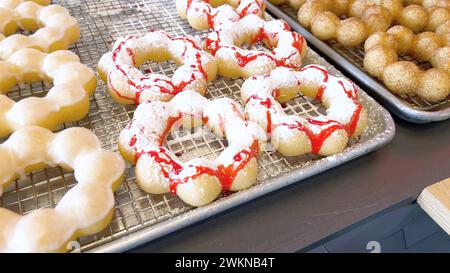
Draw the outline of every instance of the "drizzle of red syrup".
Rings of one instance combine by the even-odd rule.
[[[297,122],[294,124],[289,124],[285,123],[277,124],[277,126],[286,126],[290,129],[293,129],[304,132],[308,138],[311,144],[312,152],[314,154],[318,154],[324,142],[331,134],[337,130],[345,128],[342,125],[331,120],[325,121],[320,121],[308,118],[307,122],[311,124],[322,126],[333,123],[335,124],[321,130],[319,134],[315,134],[306,126],[299,122]]]
[[[309,65],[309,66],[302,69],[300,70],[303,71],[307,69],[310,69],[311,68],[319,70],[324,76],[323,82],[327,82],[329,78],[329,72],[326,70],[318,66],[314,65]]]
[[[347,90],[345,87],[344,83],[342,81],[338,81],[338,82],[342,87],[344,91],[348,98],[350,98],[357,106],[351,118],[349,123],[347,124],[346,129],[349,135],[352,136],[356,129],[360,116],[363,107],[362,106],[359,102],[357,98],[357,92],[351,89]]]
[[[171,172],[175,174],[179,174],[183,169],[182,165],[178,164],[173,158],[171,158],[166,149],[162,147],[160,147],[156,150],[149,151],[141,154],[136,158],[136,162],[138,158],[144,154],[148,154],[151,158],[152,157],[155,162],[159,164],[161,172],[164,177],[165,178],[170,180]],[[170,167],[169,171],[167,168]]]
[[[179,120],[182,118],[182,114],[178,114],[180,115],[173,117],[169,117],[167,121],[166,126],[161,135],[160,134],[159,145],[162,146],[173,125]]]
[[[320,86],[316,94],[316,99],[320,101],[322,101],[323,94],[326,88],[324,87],[326,86],[321,85],[323,86]]]

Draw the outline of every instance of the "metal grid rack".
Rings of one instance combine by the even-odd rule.
[[[428,117],[423,117],[421,122],[433,120],[437,120],[438,118],[433,117],[433,113],[437,111],[444,110],[450,112],[450,96],[442,101],[433,103],[425,100],[413,94],[397,94],[391,93],[397,99],[391,103],[400,103],[409,108],[420,111],[420,112],[409,113],[404,115],[421,115],[421,112],[428,112]],[[330,40],[323,43],[328,46],[341,55],[348,61],[355,66],[368,77],[375,81],[380,86],[390,93],[384,83],[366,73],[363,66],[364,54],[364,49],[362,45],[352,48],[341,45],[334,40]],[[284,4],[276,7],[290,17],[295,20],[300,27],[300,25],[297,21],[297,11],[295,10],[287,4]],[[419,62],[413,58],[407,55],[399,55],[399,60],[409,61],[413,62],[423,69],[428,69],[432,66],[427,62]],[[269,10],[274,10],[274,5],[269,3]],[[450,117],[450,114],[445,114],[446,118]],[[409,120],[415,122],[414,117]],[[305,29],[304,31],[309,31]]]
[[[113,42],[120,36],[130,34],[145,34],[148,29],[163,29],[174,35],[193,35],[202,36],[204,33],[193,30],[186,22],[180,19],[175,10],[174,1],[141,0],[137,1],[106,0],[102,1],[74,1],[64,0],[58,2],[70,10],[72,15],[78,19],[81,27],[82,39],[70,49],[78,55],[83,63],[94,69],[102,54],[110,50]],[[155,226],[189,211],[201,211],[185,205],[179,198],[170,194],[160,195],[149,195],[140,190],[135,182],[134,167],[128,164],[126,172],[126,179],[116,192],[116,206],[114,218],[107,228],[98,234],[80,238],[81,251],[88,251],[138,231]],[[35,171],[20,179],[16,180],[0,199],[0,206],[22,214],[26,214],[36,209],[54,207],[68,190],[76,184],[73,173],[59,167],[49,168]],[[62,124],[57,131],[74,126],[81,126],[92,130],[99,138],[104,148],[116,151],[118,133],[132,117],[135,107],[115,103],[108,95],[105,84],[99,79],[97,90],[92,98],[89,115],[78,122]],[[361,101],[371,114],[368,127],[361,137],[352,141],[343,156],[342,162],[373,150],[387,142],[393,137],[394,129],[389,114],[364,93]],[[221,141],[204,131],[196,132],[179,131],[176,136],[168,139],[167,146],[183,160],[201,156],[212,158],[217,156],[226,147],[226,141]],[[257,184],[269,184],[282,176],[286,176],[296,170],[301,170],[323,159],[308,155],[292,158],[286,158],[275,152],[266,152],[259,160],[259,174]],[[239,91],[243,81],[220,78],[208,86],[207,98],[230,97],[240,102]],[[285,108],[288,113],[315,116],[323,110],[318,104],[309,99],[300,96],[287,104]],[[50,87],[42,82],[18,87],[7,95],[15,100],[31,96],[44,96]],[[142,66],[143,71],[172,75],[177,66],[171,62],[163,63],[147,63]],[[307,58],[314,62],[318,56],[311,51]],[[329,164],[328,168],[341,164],[338,160]],[[311,174],[322,171],[317,168],[311,170]],[[231,197],[227,195],[216,203]],[[331,67],[333,73],[339,73]]]

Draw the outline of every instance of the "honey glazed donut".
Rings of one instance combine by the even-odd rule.
[[[222,29],[214,31],[208,34],[205,40],[205,48],[214,55],[217,61],[219,75],[232,78],[237,77],[247,78],[253,75],[263,75],[268,73],[277,67],[281,66],[299,69],[302,64],[302,59],[305,55],[307,50],[307,45],[305,40],[302,35],[291,30],[288,24],[282,20],[277,20],[265,21],[257,16],[253,15],[248,15],[237,22],[224,25]],[[252,44],[262,42],[268,47],[272,49],[271,53],[257,50],[248,50],[239,47],[243,44]]]
[[[389,90],[397,94],[416,94],[427,101],[436,102],[443,100],[450,95],[450,40],[446,40],[449,36],[450,32],[450,28],[446,28],[447,33],[423,32],[419,34],[414,34],[409,28],[398,25],[390,28],[387,32],[377,32],[371,35],[365,43],[364,67],[367,72],[383,81]],[[407,54],[419,61],[432,63],[433,68],[427,70],[423,70],[411,61],[398,61],[398,54]]]
[[[148,100],[168,101],[176,94],[186,89],[193,90],[203,95],[206,90],[206,85],[215,79],[217,71],[217,65],[213,56],[202,49],[199,41],[195,38],[186,36],[180,37],[173,37],[163,31],[154,30],[141,37],[130,36],[119,38],[115,43],[111,52],[104,54],[99,61],[98,70],[100,77],[107,83],[108,89],[113,99],[120,103],[127,104],[138,104]],[[171,59],[180,66],[174,73],[172,78],[159,74],[152,74],[144,75],[137,67],[149,60],[157,62],[163,62]]]
[[[241,92],[242,100],[246,103],[245,112],[248,120],[257,122],[270,135],[273,146],[282,154],[286,156],[298,156],[306,153],[310,153],[327,156],[341,152],[347,145],[348,139],[362,134],[367,123],[367,112],[358,100],[357,87],[347,79],[333,76],[323,67],[316,65],[309,65],[298,71],[282,67],[273,70],[270,74],[263,76],[254,76],[246,80],[242,86]],[[296,96],[299,92],[308,97],[316,99],[326,107],[326,115],[310,118],[286,114],[280,103],[287,102]]]
[[[252,14],[262,18],[264,14],[265,5],[263,0],[210,0],[206,1],[202,0],[176,0],[176,8],[179,14],[182,19],[187,19],[191,27],[197,30],[206,30],[211,29],[218,30],[227,24],[239,21],[242,17]]]
[[[140,104],[137,108],[132,121],[124,128],[119,137],[119,149],[122,155],[127,161],[136,162],[136,177],[138,185],[147,193],[158,194],[170,192],[176,194],[186,203],[192,206],[203,206],[215,200],[223,190],[230,191],[238,191],[252,186],[256,181],[258,167],[256,158],[266,142],[266,135],[262,128],[253,122],[244,120],[244,114],[239,104],[228,98],[215,99],[210,101],[194,91],[188,90],[176,95],[170,102],[150,101]],[[168,149],[162,146],[167,136],[173,128],[181,125],[185,128],[198,127],[204,124],[218,136],[227,138],[229,144],[216,159],[195,158],[183,163]]]
[[[0,195],[14,179],[41,168],[58,165],[68,170],[74,170],[74,176],[78,183],[67,191],[54,209],[50,208],[39,209],[22,216],[4,208],[0,208],[0,252],[64,252],[68,251],[67,243],[81,236],[86,236],[99,232],[107,226],[113,216],[114,208],[114,191],[122,182],[126,164],[118,154],[103,150],[97,137],[90,131],[83,128],[73,127],[55,134],[44,128],[31,126],[22,128],[14,133],[4,143],[0,144],[0,157],[3,161],[0,165]]]
[[[4,61],[0,61],[0,137],[5,136],[23,127],[34,125],[53,130],[62,122],[81,120],[89,112],[89,100],[96,88],[96,78],[93,71],[88,67],[80,63],[79,57],[73,53],[66,50],[56,51],[48,54],[32,48],[25,48],[16,52]],[[37,82],[38,81],[53,81],[53,86],[44,97],[29,97],[16,102],[5,95],[17,84]]]
[[[78,41],[80,37],[80,29],[76,19],[70,15],[68,10],[59,5],[49,5],[51,1],[45,0],[34,0],[30,1],[20,0],[0,0],[0,60],[4,60],[8,58],[15,52],[24,48],[35,48],[45,52],[52,52],[58,50],[68,49],[70,45]],[[34,33],[28,36],[21,34],[15,34],[19,28]]]

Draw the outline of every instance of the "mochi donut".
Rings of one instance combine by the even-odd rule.
[[[49,130],[39,127],[30,126],[22,128],[14,133],[4,143],[0,144],[0,157],[2,161],[0,165],[0,194],[16,178],[43,167],[57,165],[68,170],[74,170],[74,176],[78,183],[67,192],[54,208],[39,209],[25,215],[20,215],[4,208],[0,208],[0,252],[67,252],[69,242],[81,236],[91,235],[100,231],[106,227],[113,216],[114,202],[114,197],[113,193],[122,181],[126,164],[118,154],[103,150],[99,141],[95,135],[87,129],[75,127],[54,134]]]
[[[226,24],[220,30],[216,30],[208,34],[205,40],[205,48],[215,56],[218,66],[218,74],[227,77],[240,77],[247,78],[253,75],[262,75],[268,73],[279,66],[288,67],[296,69],[300,68],[302,63],[302,59],[306,53],[307,45],[303,36],[296,32],[292,31],[287,23],[282,20],[265,21],[255,15],[248,15],[237,22]],[[266,52],[255,50],[247,50],[239,47],[243,44],[252,44],[258,42],[262,42],[273,51]]]
[[[450,95],[450,47],[449,40],[445,41],[443,37],[448,37],[448,33],[441,33],[441,35],[434,32],[423,32],[419,34],[415,34],[408,28],[399,25],[390,28],[387,32],[377,32],[371,35],[365,43],[365,47],[364,67],[366,71],[384,82],[388,89],[397,94],[416,94],[427,101],[436,102],[443,100]],[[412,62],[406,61],[398,61],[398,54],[407,54],[419,61],[426,61],[431,63],[434,68],[424,71]]]
[[[266,133],[270,134],[272,144],[280,153],[286,156],[297,156],[307,153],[311,153],[326,156],[341,152],[347,146],[348,138],[358,136],[363,132],[367,122],[367,112],[358,101],[357,87],[348,79],[331,76],[325,68],[315,65],[309,65],[298,71],[282,67],[273,70],[269,75],[259,76],[254,76],[246,80],[242,86],[241,92],[242,100],[246,103],[245,112],[248,120],[256,122],[265,129]],[[306,96],[320,101],[326,107],[326,115],[310,118],[286,114],[280,103],[287,102],[296,96],[299,92]]]
[[[148,101],[139,105],[135,111],[133,119],[119,135],[119,149],[122,155],[126,160],[136,163],[136,177],[138,185],[147,193],[158,194],[170,192],[177,195],[186,203],[192,206],[203,206],[215,200],[223,190],[230,191],[238,191],[252,186],[256,181],[258,167],[256,158],[266,141],[266,135],[260,126],[253,122],[244,120],[244,114],[239,104],[228,98],[221,98],[210,101],[194,91],[188,90],[176,95],[170,102]],[[228,146],[214,161],[203,158],[196,158],[182,163],[169,149],[162,147],[167,136],[173,128],[181,125],[187,128],[200,126],[204,124],[219,137],[226,137],[228,141]]]
[[[230,23],[236,22],[247,15],[252,14],[261,17],[264,15],[265,5],[263,0],[210,0],[206,1],[202,0],[176,0],[176,8],[179,14],[182,19],[187,19],[192,28],[199,30],[205,30],[212,29],[217,30]]]
[[[4,61],[0,61],[0,137],[5,136],[25,126],[35,125],[54,130],[60,122],[77,121],[84,117],[89,112],[89,98],[96,89],[96,78],[93,71],[88,67],[80,63],[78,56],[67,50],[56,51],[48,54],[32,48],[25,48],[17,51]],[[17,84],[37,82],[38,81],[52,81],[54,86],[49,91],[45,97],[29,97],[16,102],[4,95],[10,91]]]
[[[78,41],[80,37],[80,29],[76,19],[69,14],[68,10],[59,5],[49,5],[51,1],[45,0],[34,0],[30,1],[18,0],[0,0],[0,33],[7,37],[0,42],[0,60],[4,60],[8,58],[15,52],[24,48],[35,48],[45,52],[52,52],[57,50],[68,49],[70,45]],[[19,28],[34,33],[28,36],[20,34],[14,34]]]
[[[107,83],[109,94],[118,102],[124,104],[138,104],[148,100],[168,101],[176,94],[186,89],[193,90],[203,95],[206,90],[206,85],[215,79],[217,71],[217,65],[213,56],[207,52],[202,50],[199,41],[192,37],[172,37],[163,31],[151,31],[144,36],[140,37],[131,36],[119,38],[115,43],[112,50],[102,56],[98,64],[98,70],[100,77]],[[173,60],[177,65],[181,65],[174,73],[172,78],[159,74],[145,75],[137,68],[148,60],[159,62]]]

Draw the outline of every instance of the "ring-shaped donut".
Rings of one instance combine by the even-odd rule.
[[[123,37],[117,40],[112,51],[105,54],[101,57],[98,66],[99,75],[107,84],[110,94],[117,102],[125,104],[138,104],[147,100],[169,101],[176,94],[186,89],[193,90],[203,95],[206,90],[207,83],[215,79],[217,71],[216,60],[207,52],[202,50],[199,41],[192,37],[172,37],[163,31],[152,31],[142,37]],[[144,75],[137,67],[149,60],[159,62],[170,60],[181,66],[175,71],[172,78],[159,74]]]
[[[188,90],[177,95],[169,102],[154,101],[141,104],[136,110],[132,121],[121,133],[119,137],[119,150],[126,160],[137,163],[136,168],[136,174],[137,182],[142,189],[148,193],[159,194],[170,192],[175,193],[186,203],[193,206],[201,206],[209,203],[216,199],[222,190],[238,191],[250,187],[255,183],[258,169],[256,156],[266,141],[266,135],[261,127],[253,122],[244,121],[244,114],[239,104],[228,98],[221,98],[210,101],[194,91]],[[220,136],[225,136],[228,141],[228,147],[214,160],[208,160],[204,158],[196,158],[182,163],[173,153],[163,146],[164,141],[171,130],[177,124],[181,124],[186,128],[205,124],[211,131]]]
[[[68,191],[53,209],[46,208],[37,210],[23,216],[4,208],[0,208],[0,252],[67,252],[67,243],[79,237],[96,233],[105,228],[113,216],[114,200],[113,192],[122,182],[125,166],[123,159],[118,154],[103,150],[99,141],[95,135],[87,129],[74,127],[55,134],[48,130],[43,128],[31,126],[23,128],[11,135],[9,139],[0,145],[0,157],[3,161],[0,165],[0,193],[17,177],[44,167],[58,165],[69,170],[74,170],[74,176],[78,183]]]
[[[4,60],[8,58],[15,52],[24,48],[35,48],[45,52],[50,52],[68,49],[70,45],[78,41],[80,37],[80,28],[75,18],[70,15],[68,10],[59,5],[49,5],[51,1],[45,0],[35,0],[31,1],[17,0],[0,0],[0,32],[1,36],[7,36],[3,40],[0,36],[0,60]],[[15,34],[19,28],[34,33],[28,36],[21,34]]]
[[[262,76],[254,76],[245,81],[241,90],[241,95],[246,104],[245,112],[248,120],[255,121],[271,135],[271,142],[280,153],[286,156],[297,156],[306,153],[311,153],[326,156],[341,152],[347,146],[348,138],[360,135],[363,131],[367,122],[367,113],[358,100],[357,87],[348,79],[331,76],[325,68],[315,65],[309,65],[298,71],[286,68],[277,68],[268,75]],[[287,102],[296,96],[299,92],[306,96],[320,101],[326,107],[326,115],[310,118],[286,114],[280,102]]]
[[[275,68],[280,66],[298,69],[301,67],[303,57],[306,53],[307,47],[305,39],[299,33],[292,31],[287,23],[282,20],[278,20],[266,21],[254,15],[248,15],[237,22],[228,24],[221,29],[210,33],[205,40],[205,48],[215,56],[218,64],[218,74],[227,77],[240,77],[247,78],[253,75],[262,75],[267,74]],[[258,42],[262,42],[268,47],[272,49],[272,52],[267,52],[255,50],[248,50],[238,47],[244,44],[252,44]]]
[[[247,15],[252,14],[261,17],[264,15],[265,5],[263,0],[213,0],[209,1],[199,0],[176,0],[176,8],[179,14],[182,19],[187,19],[192,28],[199,30],[206,30],[211,29],[218,30],[230,23],[236,22]]]
[[[52,130],[56,128],[59,123],[70,121],[77,121],[84,117],[89,111],[89,98],[96,89],[96,78],[94,72],[88,67],[80,63],[79,56],[67,50],[56,51],[48,54],[32,48],[25,48],[16,52],[4,61],[0,61],[0,137],[7,135],[23,127],[32,125],[39,126]],[[37,81],[52,81],[54,86],[50,89],[45,97],[29,97],[16,102],[4,95],[18,84],[35,82]]]

